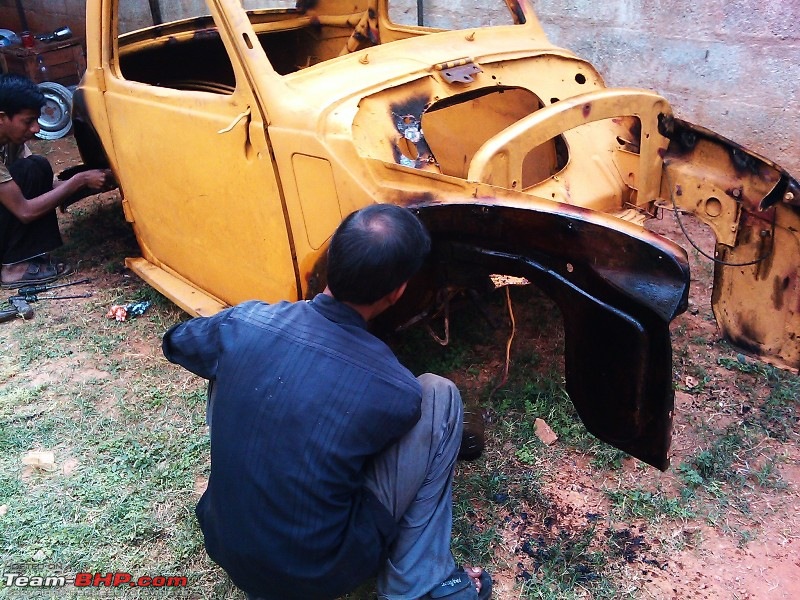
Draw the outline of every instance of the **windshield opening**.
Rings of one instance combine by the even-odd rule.
[[[395,25],[425,27],[437,29],[452,30],[504,25],[513,25],[515,21],[514,16],[503,0],[498,0],[482,3],[468,3],[457,0],[389,0],[389,18]]]

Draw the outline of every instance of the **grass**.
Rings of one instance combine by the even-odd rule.
[[[578,598],[591,591],[594,598],[606,598],[617,597],[616,590],[603,581],[600,574],[608,564],[608,556],[603,552],[597,550],[596,530],[592,525],[576,533],[564,530],[539,536],[523,542],[522,551],[530,558],[523,566],[518,578],[521,583],[521,592],[523,598]]]
[[[735,359],[730,357],[721,357],[718,363],[736,375],[739,386],[746,387],[746,383],[742,381],[748,379],[765,381],[769,391],[766,400],[758,406],[756,414],[753,418],[756,424],[764,430],[769,437],[783,442],[798,438],[798,403],[800,399],[800,378],[788,372],[764,363],[749,361],[739,353]]]
[[[665,519],[684,520],[695,516],[691,509],[688,505],[685,498],[678,496],[674,498],[662,490],[638,487],[629,487],[629,488],[605,491],[611,503],[612,510],[617,518],[623,521],[634,519],[642,519],[650,523],[656,523]]]
[[[624,543],[615,531],[601,538],[593,523],[561,529],[553,525],[559,520],[544,482],[553,474],[541,466],[560,462],[566,453],[582,452],[591,467],[609,479],[603,491],[609,507],[600,518],[611,524],[644,523],[654,528],[686,524],[700,519],[744,543],[753,538],[759,519],[749,509],[749,499],[765,489],[780,489],[783,485],[774,464],[775,455],[770,447],[757,444],[761,433],[785,442],[796,429],[797,376],[757,363],[722,358],[718,364],[734,369],[756,389],[767,379],[769,394],[763,403],[753,399],[753,420],[723,427],[699,425],[708,444],[680,460],[663,481],[646,476],[641,484],[623,480],[628,455],[592,437],[584,428],[566,392],[561,364],[542,358],[560,355],[561,333],[558,329],[559,314],[533,291],[514,290],[515,302],[535,303],[540,320],[534,326],[556,341],[556,349],[521,344],[512,354],[512,367],[506,384],[496,390],[497,375],[469,391],[490,417],[492,445],[503,449],[499,454],[489,451],[477,464],[460,468],[455,493],[454,551],[461,561],[483,564],[503,564],[515,573],[515,591],[523,598],[635,597],[637,585],[625,566],[654,560],[643,555],[645,543]],[[503,355],[499,341],[491,348],[456,343],[452,348],[437,347],[422,333],[415,333],[412,354],[419,370],[432,355],[435,367],[452,376]],[[716,386],[714,365],[695,361],[699,345],[703,353],[716,344],[703,336],[690,337],[685,327],[679,334],[690,341],[678,354],[686,366],[678,390],[697,395],[712,393]],[[546,421],[560,438],[554,447],[544,446],[535,435],[533,423],[538,417]],[[477,314],[468,311],[460,317],[489,335]],[[731,514],[748,519],[742,527],[730,528]],[[526,473],[528,488],[511,474]],[[515,534],[520,530],[536,533],[527,540]],[[497,314],[501,314],[502,301],[491,301]],[[660,545],[667,550],[684,537]],[[509,559],[509,537],[517,541],[511,543],[514,558]]]
[[[183,314],[139,281],[124,275],[121,265],[123,256],[137,253],[134,240],[117,204],[90,205],[74,218],[65,254],[87,257],[80,270],[101,269],[101,274],[114,273],[111,281],[92,281],[93,297],[84,302],[38,303],[34,320],[7,325],[1,333],[14,352],[5,354],[0,369],[6,382],[0,389],[0,504],[5,514],[0,519],[0,564],[4,572],[20,564],[28,574],[129,571],[135,575],[187,574],[195,597],[240,597],[206,556],[193,512],[196,482],[208,469],[209,444],[204,425],[204,392],[202,384],[158,357],[159,337],[169,325],[183,318]],[[144,317],[122,323],[104,318],[109,304],[148,298],[154,302]],[[22,468],[20,460],[32,450],[49,450],[55,454],[55,471]],[[0,597],[25,597],[24,591],[0,587]],[[141,598],[137,590],[122,595]]]
[[[780,448],[797,442],[797,403],[800,378],[738,354],[728,346],[682,330],[675,334],[691,341],[676,347],[676,383],[706,408],[722,376],[743,391],[709,420],[710,408],[683,416],[701,442],[682,453],[667,474],[656,474],[585,432],[566,391],[561,360],[564,342],[557,309],[531,287],[510,290],[518,330],[511,349],[508,380],[500,387],[510,326],[505,294],[497,291],[480,302],[458,298],[450,316],[451,344],[442,348],[422,329],[411,330],[391,340],[400,357],[415,372],[434,371],[457,380],[465,398],[486,414],[487,448],[482,458],[457,466],[454,490],[453,550],[458,562],[480,564],[504,578],[506,595],[494,598],[637,598],[644,584],[642,572],[665,560],[664,531],[701,521],[744,544],[758,536],[761,517],[753,502],[764,492],[781,494]],[[73,214],[65,255],[85,257],[80,270],[94,275],[92,299],[35,305],[35,320],[3,324],[0,339],[8,351],[0,356],[0,508],[0,574],[16,566],[30,574],[127,571],[137,575],[183,575],[189,578],[188,598],[240,599],[244,597],[206,556],[193,511],[209,469],[210,451],[204,423],[205,384],[162,359],[159,347],[163,331],[186,315],[123,269],[123,257],[139,252],[117,202],[88,203]],[[137,300],[153,302],[144,316],[122,323],[104,318],[109,305]],[[31,450],[54,451],[55,471],[24,469],[20,460]],[[575,511],[560,495],[559,484],[582,498],[597,497],[597,505]],[[538,439],[532,424],[541,417],[560,438],[549,447]],[[367,584],[347,598],[365,600],[374,597],[374,584]],[[64,591],[40,593],[42,597],[85,597],[85,590]],[[130,589],[114,594],[126,598],[153,597],[143,590]],[[0,598],[30,597],[18,590],[0,587]],[[717,362],[698,359],[698,349],[719,354]],[[492,316],[495,326],[482,316],[485,310]],[[700,383],[686,386],[686,375]]]

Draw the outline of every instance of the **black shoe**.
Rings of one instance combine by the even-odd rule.
[[[484,436],[484,423],[480,408],[476,407],[465,407],[464,411],[462,439],[457,458],[459,460],[469,461],[478,459],[482,454],[485,445]]]
[[[490,575],[485,571],[480,575],[481,589],[479,594],[475,586],[463,568],[457,567],[455,571],[449,575],[447,579],[433,589],[419,600],[445,599],[450,600],[487,600],[491,597],[492,591],[492,580]]]

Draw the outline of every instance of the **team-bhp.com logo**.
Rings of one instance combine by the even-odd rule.
[[[185,588],[188,584],[188,577],[176,576],[142,576],[134,578],[132,574],[124,572],[96,573],[80,572],[73,576],[67,575],[33,576],[24,575],[20,573],[7,573],[0,575],[0,581],[4,587],[15,588],[54,588],[72,585],[77,588],[114,588],[129,587],[152,588]]]

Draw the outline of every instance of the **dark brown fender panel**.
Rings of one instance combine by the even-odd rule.
[[[434,238],[434,256],[449,284],[462,285],[474,280],[476,272],[509,274],[526,277],[548,294],[558,305],[564,318],[566,383],[568,393],[587,429],[599,438],[662,470],[668,468],[673,402],[671,348],[668,323],[686,308],[689,274],[685,252],[643,230],[639,236],[609,227],[591,215],[548,213],[507,206],[449,205],[416,208]]]

